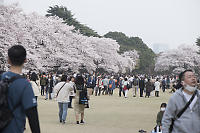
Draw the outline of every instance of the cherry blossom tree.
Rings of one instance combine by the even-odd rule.
[[[196,71],[198,71],[200,68],[200,55],[197,53],[199,48],[195,45],[190,46],[182,45],[177,48],[179,49],[171,50],[167,51],[162,53],[157,57],[155,67],[155,71],[171,71],[175,73],[178,73],[186,69],[192,69]]]
[[[139,57],[137,51],[128,51],[121,55],[118,53],[120,45],[115,41],[111,39],[94,37],[90,37],[84,36],[77,32],[73,31],[74,27],[63,24],[63,20],[57,17],[48,17],[41,16],[35,13],[27,15],[16,5],[5,6],[1,5],[0,8],[0,51],[3,57],[7,57],[7,50],[13,45],[18,44],[22,45],[27,49],[28,57],[28,62],[25,67],[27,70],[34,69],[43,71],[52,70],[56,67],[62,69],[66,70],[70,69],[77,72],[81,66],[85,66],[88,71],[96,70],[96,66],[93,60],[102,60],[102,64],[99,64],[99,68],[102,68],[109,72],[124,72],[128,69],[133,70]]]

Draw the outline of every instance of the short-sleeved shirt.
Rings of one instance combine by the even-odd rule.
[[[10,109],[11,109],[12,111],[15,106],[16,108],[13,112],[14,118],[4,130],[2,133],[22,133],[24,132],[25,120],[26,117],[25,112],[26,110],[31,108],[37,106],[37,102],[34,95],[31,85],[28,80],[24,78],[20,78],[11,83],[8,90],[8,101]],[[13,76],[17,76],[17,74],[12,72],[5,72],[4,74],[3,72],[1,79],[8,78],[12,78]]]

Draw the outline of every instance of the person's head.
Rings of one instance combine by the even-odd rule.
[[[196,89],[197,83],[197,79],[194,72],[191,70],[185,70],[185,71],[180,73],[179,77],[179,81],[180,79],[182,86],[183,84],[184,89],[189,90],[187,91],[194,92]]]
[[[62,75],[61,80],[61,81],[66,82],[67,80],[67,75]]]
[[[167,104],[166,103],[162,103],[160,107],[161,112],[162,111],[166,111],[165,110],[167,106]]]
[[[84,83],[84,79],[82,75],[77,75],[75,80],[75,84],[78,85],[83,85]]]
[[[75,82],[75,78],[72,76],[70,76],[69,79],[69,81],[74,82]]]
[[[12,47],[8,49],[8,63],[12,66],[22,66],[26,61],[26,51],[24,47],[20,45],[16,45],[12,46]]]
[[[127,81],[127,78],[123,79],[126,81]]]
[[[36,73],[34,71],[30,76],[30,80],[32,81],[36,81],[38,78]]]

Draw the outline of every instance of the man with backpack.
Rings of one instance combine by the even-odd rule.
[[[40,133],[40,129],[38,116],[37,107],[37,102],[34,95],[33,90],[30,83],[26,79],[21,76],[23,66],[26,61],[26,51],[24,47],[20,45],[15,45],[9,49],[8,52],[8,62],[11,66],[9,71],[2,74],[0,78],[0,132],[3,133],[22,133],[24,132],[26,116],[28,117],[29,123],[32,133]]]
[[[185,70],[184,72],[180,73],[179,77],[180,81],[179,84],[181,84],[180,88],[176,91],[170,99],[162,120],[162,133],[200,133],[200,95],[199,97],[200,92],[197,88],[197,80],[195,75],[193,71],[191,70]]]

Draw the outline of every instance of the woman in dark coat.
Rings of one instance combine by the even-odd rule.
[[[48,98],[48,94],[49,96],[50,101],[52,99],[51,94],[53,90],[54,85],[53,76],[51,75],[49,75],[46,81],[46,96],[45,100],[49,99]]]
[[[153,84],[149,81],[151,80],[149,78],[148,81],[146,84],[146,94],[145,98],[148,97],[148,99],[153,88]]]

